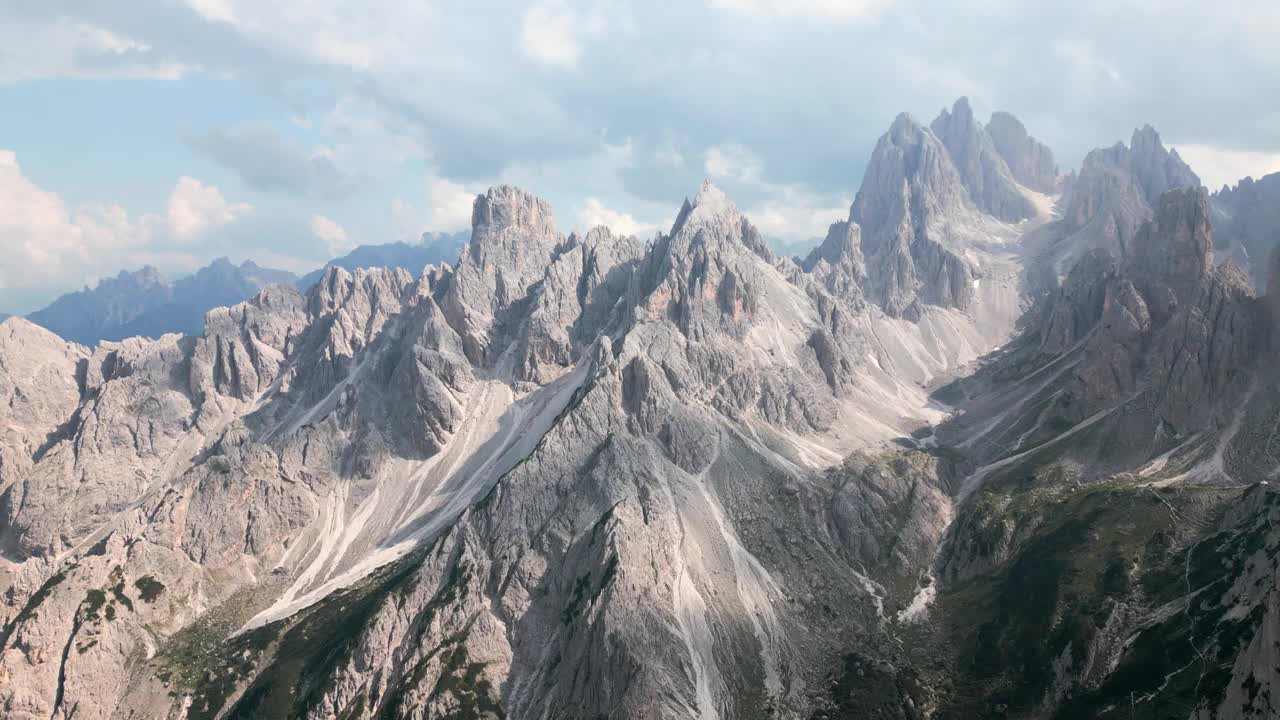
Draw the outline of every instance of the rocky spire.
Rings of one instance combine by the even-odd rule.
[[[940,140],[906,113],[899,115],[876,146],[851,209],[850,220],[862,228],[862,249],[866,260],[867,296],[892,316],[913,316],[919,313],[918,302],[965,308],[972,296],[972,269],[957,255],[930,236],[931,227],[972,213],[962,180]]]
[[[544,271],[563,239],[555,229],[550,206],[544,201],[521,189],[510,186],[498,186],[477,197],[473,207],[472,236],[463,253],[441,303],[445,316],[463,339],[468,357],[474,362],[485,363],[494,360],[489,351],[495,324],[503,319],[505,311],[528,295],[530,286],[542,279]]]
[[[866,283],[866,267],[861,246],[861,233],[858,225],[847,220],[831,224],[823,242],[808,255],[803,264],[803,269],[824,285],[828,291],[848,301],[856,307],[863,302],[862,286]]]
[[[1147,201],[1154,206],[1162,195],[1169,190],[1188,187],[1196,188],[1201,185],[1200,179],[1180,157],[1176,150],[1165,148],[1157,131],[1150,124],[1134,130],[1129,149],[1129,168],[1143,189]]]
[[[723,191],[709,180],[704,180],[698,192],[691,201],[686,199],[672,227],[671,236],[686,243],[693,240],[701,233],[715,243],[729,242],[740,244],[767,261],[773,261],[772,252],[761,234],[739,211],[736,206]]]
[[[1200,187],[1199,179],[1174,151],[1166,151],[1156,130],[1148,125],[1134,132],[1130,148],[1121,143],[1108,148],[1092,150],[1086,157],[1079,176],[1073,184],[1065,215],[1067,221],[1080,228],[1103,210],[1122,214],[1124,221],[1135,226],[1148,215],[1163,193],[1169,190],[1188,187]]]
[[[1031,136],[1018,118],[1008,112],[996,111],[985,127],[997,151],[1005,161],[1015,179],[1023,185],[1033,190],[1047,194],[1055,192],[1058,187],[1058,169],[1051,149]]]
[[[1009,168],[986,129],[975,118],[967,98],[961,97],[954,104],[950,112],[944,109],[931,125],[932,130],[945,146],[973,203],[980,209],[1003,221],[1014,222],[1035,216],[1035,207],[1022,191]]]

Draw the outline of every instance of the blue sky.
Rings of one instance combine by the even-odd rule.
[[[550,200],[563,231],[601,223],[644,235],[669,225],[681,201],[705,177],[715,178],[766,233],[782,241],[807,240],[847,213],[871,148],[897,112],[907,110],[926,122],[960,95],[968,95],[981,116],[996,108],[1012,111],[1055,150],[1064,169],[1076,166],[1088,149],[1127,139],[1133,127],[1152,122],[1212,186],[1280,169],[1280,6],[1265,3],[1128,0],[1068,2],[856,0],[657,0],[643,3],[591,0],[474,3],[449,0],[343,3],[326,0],[133,0],[124,4],[89,0],[0,0],[0,311],[27,312],[62,292],[149,262],[172,274],[190,271],[219,255],[304,272],[354,245],[416,238],[423,231],[465,228],[473,195],[500,181],[519,184]]]

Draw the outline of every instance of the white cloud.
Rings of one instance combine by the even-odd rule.
[[[1280,172],[1280,152],[1267,152],[1225,149],[1211,145],[1197,144],[1174,144],[1179,154],[1201,178],[1204,185],[1212,190],[1216,190],[1225,185],[1234,185],[1240,180],[1247,176],[1257,179],[1274,172]]]
[[[719,145],[710,147],[704,154],[704,170],[711,179],[729,179],[754,183],[761,182],[762,163],[748,148],[738,145]]]
[[[326,251],[329,256],[338,256],[352,249],[354,245],[349,239],[347,232],[340,224],[322,215],[312,215],[309,226],[315,237],[325,244]]]
[[[603,225],[619,235],[633,235],[643,239],[653,234],[656,229],[656,225],[639,221],[630,214],[608,208],[598,199],[594,197],[588,197],[577,214],[578,227],[585,231]]]
[[[171,194],[167,214],[147,213],[134,217],[118,205],[94,204],[71,207],[55,192],[41,188],[24,174],[14,152],[0,150],[0,254],[6,261],[0,264],[0,290],[31,288],[67,288],[86,284],[106,272],[152,264],[185,270],[194,269],[202,259],[189,242],[208,229],[231,221],[248,211],[248,204],[227,202],[217,188],[187,177],[180,178]]]
[[[484,188],[476,185],[466,185],[441,177],[430,177],[427,183],[427,191],[429,211],[427,223],[432,231],[450,232],[470,228],[473,206],[476,196],[484,192]]]
[[[780,197],[749,208],[743,212],[766,236],[792,242],[824,237],[831,223],[847,219],[849,212],[849,203],[843,200],[824,202],[821,198],[804,193],[794,188],[786,188]]]
[[[856,20],[868,19],[877,16],[892,4],[893,0],[709,0],[712,7],[761,18],[784,17],[807,17],[823,19]]]
[[[562,2],[554,2],[535,4],[526,10],[522,19],[520,37],[520,48],[527,57],[542,65],[571,69],[577,67],[582,50],[582,38],[601,34],[606,26],[604,16],[598,12],[578,13]]]
[[[0,55],[0,83],[11,83],[52,77],[162,79],[174,80],[182,77],[188,68],[180,63],[155,58],[149,46],[133,39],[88,23],[61,17],[52,22],[41,23],[0,16],[0,46],[5,49]]]
[[[252,206],[244,202],[229,203],[217,187],[204,184],[193,178],[184,176],[179,179],[168,200],[168,223],[174,237],[180,241],[189,241],[208,229],[229,223],[252,210]]]
[[[818,195],[800,185],[767,181],[763,162],[749,147],[733,144],[711,146],[704,154],[704,170],[712,180],[727,181],[749,191],[751,195],[766,198],[745,209],[744,214],[767,236],[788,241],[798,241],[824,236],[830,224],[848,216],[849,200],[844,196]]]
[[[654,154],[655,159],[662,165],[674,168],[684,167],[685,159],[683,155],[675,145],[668,141],[657,148]]]
[[[13,152],[3,151],[0,155],[0,244],[6,260],[0,264],[0,289],[19,287],[31,279],[57,273],[65,263],[82,267],[88,263],[89,253],[83,230],[74,223],[67,208],[59,196],[41,189],[24,176]]]
[[[236,15],[230,0],[186,0],[186,4],[207,20],[234,24],[236,20]]]

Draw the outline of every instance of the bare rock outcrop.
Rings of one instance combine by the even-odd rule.
[[[967,98],[962,97],[956,101],[950,111],[944,110],[929,126],[946,148],[973,203],[981,210],[1001,220],[1015,222],[1033,217],[1037,211],[1031,201],[1023,192],[1009,166],[985,127],[976,120]]]
[[[850,221],[861,227],[867,278],[866,296],[892,316],[918,316],[917,302],[963,308],[972,300],[973,270],[966,261],[948,247],[947,223],[964,222],[972,207],[961,178],[944,146],[933,133],[906,114],[901,114],[877,144],[850,212]]]
[[[1018,118],[1008,112],[998,111],[993,113],[986,128],[997,151],[1005,161],[1014,178],[1025,187],[1046,194],[1056,193],[1060,186],[1058,169],[1051,149],[1031,136]]]
[[[511,332],[505,324],[517,322],[508,311],[528,298],[530,288],[542,279],[546,268],[564,239],[555,228],[550,205],[526,192],[510,186],[498,186],[475,200],[472,217],[472,236],[461,256],[440,302],[446,316],[462,338],[469,360],[480,364],[493,363],[497,358],[491,347],[501,334]]]

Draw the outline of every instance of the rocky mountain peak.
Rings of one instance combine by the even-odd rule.
[[[1157,131],[1148,124],[1134,131],[1129,148],[1129,167],[1143,189],[1148,202],[1154,205],[1165,192],[1174,189],[1188,187],[1199,187],[1201,183],[1199,178],[1181,158],[1175,149],[1166,149]]]
[[[743,245],[754,254],[768,261],[772,261],[772,252],[761,234],[740,212],[731,199],[717,186],[708,179],[704,181],[692,200],[686,199],[672,227],[671,234],[673,252],[687,252],[694,241],[713,249],[727,243]]]
[[[863,254],[860,227],[855,223],[844,221],[831,224],[823,242],[808,255],[801,267],[824,285],[829,292],[850,302],[856,307],[862,303],[862,288],[866,281],[866,266]]]
[[[986,127],[996,149],[1007,164],[1014,178],[1023,185],[1035,191],[1048,194],[1056,191],[1059,185],[1058,170],[1052,150],[1031,136],[1020,120],[1009,112],[995,111]]]
[[[964,307],[971,297],[972,268],[939,241],[941,229],[950,223],[966,223],[974,214],[962,180],[946,148],[934,133],[906,113],[898,115],[888,132],[877,143],[850,211],[850,222],[860,226],[867,271],[867,296],[892,316],[917,316],[917,302]]]
[[[963,183],[946,149],[935,134],[905,112],[896,118],[888,132],[880,138],[868,163],[862,183],[852,206],[850,219],[858,223],[866,233],[875,233],[888,224],[896,222],[906,199],[914,200],[925,214],[934,214],[960,209],[965,204]]]
[[[0,427],[5,428],[0,434],[0,493],[31,468],[38,450],[46,444],[59,426],[74,410],[81,398],[82,364],[89,355],[84,348],[67,342],[53,333],[21,317],[10,317],[0,322]]]
[[[1069,234],[1066,242],[1059,243],[1059,251],[1065,255],[1056,264],[1060,273],[1068,269],[1071,263],[1091,248],[1104,248],[1117,257],[1128,258],[1132,253],[1134,239],[1139,229],[1152,215],[1163,194],[1172,189],[1200,187],[1199,179],[1176,153],[1164,147],[1157,132],[1149,124],[1134,131],[1130,147],[1120,142],[1110,147],[1095,149],[1086,156],[1078,176],[1072,181],[1066,194],[1063,226]]]
[[[453,328],[462,338],[468,356],[473,362],[484,363],[497,359],[488,353],[496,333],[502,333],[494,326],[506,320],[507,311],[528,296],[530,288],[542,278],[545,269],[564,240],[555,227],[550,206],[543,200],[519,188],[504,185],[492,188],[475,200],[472,218],[472,236],[458,261],[456,269],[441,301],[441,307]]]
[[[478,196],[473,204],[472,225],[472,245],[497,237],[507,238],[518,232],[534,239],[556,233],[550,205],[543,200],[520,188],[507,185],[492,187],[484,194]]]
[[[29,315],[30,319],[69,340],[92,346],[102,340],[118,340],[133,336],[158,337],[166,333],[199,334],[205,313],[214,308],[238,303],[250,297],[263,287],[272,283],[292,283],[297,279],[292,273],[260,267],[249,261],[237,266],[223,256],[190,275],[170,282],[152,265],[133,272],[123,271],[113,278],[101,281],[93,288],[63,295],[48,306]]]
[[[734,225],[739,220],[740,214],[735,205],[722,190],[706,178],[692,200],[686,198],[671,230],[672,235],[678,235],[688,227],[692,232],[708,225]]]
[[[976,120],[967,98],[962,97],[955,102],[950,113],[945,108],[931,125],[932,132],[942,141],[959,173],[970,198],[978,208],[999,219],[1010,222],[1017,222],[1034,216],[1036,211],[1030,199],[1025,196],[1013,174],[984,126]]]

